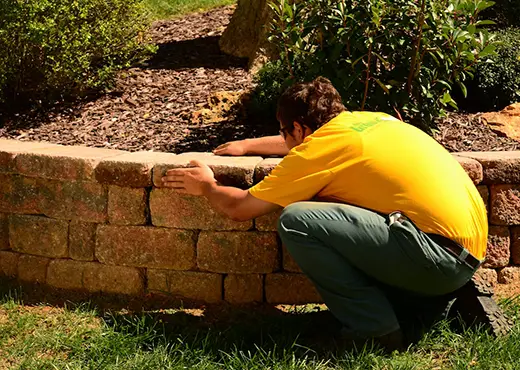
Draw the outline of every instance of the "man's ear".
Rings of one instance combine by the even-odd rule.
[[[304,126],[299,123],[295,121],[294,120],[293,125],[294,129],[293,129],[292,133],[295,138],[301,137],[303,139],[305,132],[305,130]]]
[[[293,123],[294,131],[293,129],[293,134],[294,138],[299,137],[303,140],[313,132],[310,128],[295,121]]]

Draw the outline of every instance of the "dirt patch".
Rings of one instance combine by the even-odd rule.
[[[434,135],[435,139],[451,152],[472,151],[512,151],[520,149],[520,142],[507,137],[502,133],[493,129],[491,126],[486,123],[481,114],[472,114],[450,113],[446,118],[438,121],[438,127],[439,131]]]

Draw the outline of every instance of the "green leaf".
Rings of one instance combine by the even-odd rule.
[[[375,78],[376,83],[381,87],[386,94],[390,94],[390,92],[389,88],[391,88],[391,85],[386,85],[382,83],[379,79]]]

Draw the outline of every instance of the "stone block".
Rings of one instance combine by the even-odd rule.
[[[142,188],[152,186],[152,169],[155,163],[168,163],[175,160],[176,155],[168,153],[154,152],[143,152],[127,153],[119,156],[102,160],[97,166],[95,170],[95,176],[97,181],[104,184],[116,185],[122,187],[129,187]]]
[[[126,153],[121,151],[115,150],[77,146],[54,146],[52,147],[36,148],[28,152],[21,153],[16,155],[15,159],[16,172],[25,176],[59,180],[81,180],[88,181],[94,179],[94,170],[97,164],[104,158],[117,156]]]
[[[85,268],[88,264],[88,262],[82,262],[71,260],[59,259],[57,260],[51,260],[48,266],[46,282],[50,286],[61,289],[76,290],[83,290],[83,276]]]
[[[278,270],[280,265],[280,259],[277,240],[276,233],[246,232],[202,232],[199,237],[197,248],[197,262],[199,269],[219,273],[269,273]]]
[[[471,152],[457,153],[457,156],[460,156],[477,160],[482,164],[484,177],[482,181],[486,184],[516,184],[520,183],[520,151],[499,151],[497,152]]]
[[[89,223],[76,221],[71,221],[69,227],[69,255],[71,259],[82,261],[94,261],[95,242],[97,224]]]
[[[108,215],[109,223],[117,225],[145,225],[147,221],[147,198],[146,189],[142,188],[125,188],[117,186],[109,186],[108,205]]]
[[[509,265],[510,255],[510,236],[509,229],[505,227],[490,226],[488,236],[487,250],[485,260],[482,266],[485,268],[500,268]]]
[[[485,205],[486,205],[486,209],[489,215],[489,188],[485,185],[480,185],[476,187],[483,200]]]
[[[242,274],[238,275],[234,274],[230,274],[225,277],[224,282],[224,297],[225,301],[235,304],[241,304],[257,302],[263,302],[263,282],[264,278],[263,275],[255,274]]]
[[[157,226],[185,229],[218,230],[247,230],[252,228],[252,221],[238,222],[232,220],[214,210],[206,198],[180,194],[170,189],[153,189],[150,195],[150,209],[153,226]]]
[[[273,169],[281,162],[283,158],[266,158],[256,166],[254,178],[254,183],[257,184],[270,174]]]
[[[181,230],[165,229],[149,227],[125,226],[99,226],[97,231],[95,255],[100,262],[109,265],[116,265],[170,269],[175,270],[189,270],[195,267],[196,261],[195,253],[196,237],[195,232]]]
[[[0,250],[6,250],[10,249],[9,242],[9,229],[8,216],[5,214],[0,213]]]
[[[0,276],[13,277],[17,276],[18,268],[18,262],[20,254],[8,251],[0,251]]]
[[[162,187],[162,178],[169,169],[190,167],[189,162],[193,160],[198,160],[208,165],[214,173],[216,179],[221,185],[230,186],[246,189],[250,187],[253,183],[256,165],[262,161],[262,157],[226,157],[216,156],[210,153],[184,153],[174,157],[176,158],[168,163],[159,163],[154,166],[153,171],[153,184],[157,187]]]
[[[41,187],[40,179],[21,177],[22,176],[0,174],[0,212],[28,214],[42,214],[42,206],[45,194],[45,189]]]
[[[107,189],[103,186],[94,182],[70,181],[66,182],[46,180],[42,180],[40,189],[45,195],[42,206],[44,214],[50,217],[60,219],[102,223],[106,221],[107,215],[108,194]]]
[[[68,233],[69,223],[65,221],[61,221],[37,216],[15,215],[9,215],[9,235],[11,248],[15,251],[26,254],[37,255],[47,257],[59,258],[68,256]]]
[[[283,270],[286,271],[291,272],[302,273],[301,269],[300,268],[289,252],[284,245],[283,247],[282,245],[283,257]]]
[[[490,223],[496,225],[520,225],[520,185],[493,185],[490,189]]]
[[[266,302],[274,304],[295,304],[318,303],[322,303],[322,299],[312,283],[308,280],[306,276],[302,274],[297,274],[280,273],[276,274],[270,274],[266,275],[265,284],[265,288]]]
[[[109,266],[92,262],[86,264],[83,275],[83,284],[85,289],[90,292],[96,293],[100,292],[105,293],[129,295],[140,295],[144,293],[144,273],[139,269],[130,267],[114,266]]]
[[[520,267],[504,267],[506,268],[502,269],[498,272],[498,282],[501,284],[516,284],[520,283]]]
[[[265,215],[255,219],[255,226],[257,230],[262,231],[277,231],[278,221],[282,211],[282,208],[281,210]]]
[[[57,145],[44,142],[25,142],[17,140],[0,139],[0,173],[15,173],[16,171],[15,159],[17,155],[24,153],[30,153],[35,150],[45,148],[60,147]]]
[[[18,263],[18,272],[17,276],[20,281],[32,283],[45,283],[46,279],[47,268],[51,260],[48,258],[21,254],[19,258]]]
[[[474,183],[474,184],[478,184],[482,182],[483,178],[483,169],[481,164],[477,161],[473,159],[464,156],[454,155],[455,158],[464,169]]]
[[[491,283],[494,287],[497,283],[498,279],[497,270],[493,269],[485,268],[480,268],[476,271],[475,275],[482,280]]]
[[[199,301],[209,303],[214,303],[222,300],[222,275],[209,273],[186,271],[176,271],[152,269],[147,269],[148,290],[151,292],[166,294],[174,296],[177,298],[193,301]]]
[[[514,265],[520,265],[520,227],[514,227],[512,228],[511,229],[511,259]]]

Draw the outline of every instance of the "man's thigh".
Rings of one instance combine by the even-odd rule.
[[[280,218],[280,232],[289,229],[306,234],[310,237],[319,240],[324,246],[334,249],[349,263],[374,279],[388,285],[424,294],[443,294],[457,288],[456,280],[463,279],[457,261],[446,252],[445,256],[437,250],[433,254],[431,248],[437,248],[428,237],[409,222],[401,222],[390,224],[389,217],[366,209],[345,204],[314,202],[300,202],[287,206]]]

